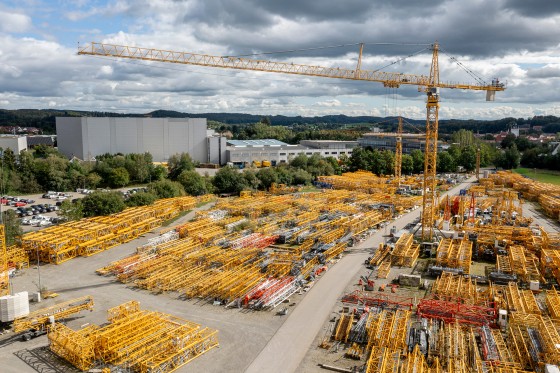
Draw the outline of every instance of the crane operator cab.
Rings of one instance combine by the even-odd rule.
[[[495,90],[487,90],[486,93],[486,101],[495,101]],[[503,88],[505,87],[504,83],[499,82],[499,79],[498,78],[492,79],[491,87]]]

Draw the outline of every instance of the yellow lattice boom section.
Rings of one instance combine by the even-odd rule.
[[[9,283],[8,260],[8,254],[6,249],[5,234],[4,225],[0,223],[0,285],[0,296],[10,295]]]
[[[132,301],[108,310],[109,324],[103,327],[91,325],[84,329],[76,331],[57,323],[50,328],[48,337],[51,351],[68,361],[82,371],[89,370],[98,362],[145,373],[165,373],[172,372],[213,348],[218,346],[217,331],[177,317],[158,312],[141,310],[138,302]]]
[[[160,226],[162,222],[175,216],[184,211],[194,208],[197,201],[195,197],[179,197],[175,198],[162,199],[149,206],[129,208],[119,213],[106,216],[90,218],[46,228],[38,231],[25,234],[21,240],[21,246],[33,261],[39,260],[48,263],[60,264],[79,256],[90,256],[109,249],[120,244],[128,242]]]
[[[51,317],[54,317],[55,321],[66,318],[69,316],[84,310],[93,310],[94,303],[92,296],[86,296],[57,304],[32,312],[27,316],[15,319],[13,323],[13,330],[17,333],[31,329],[35,329],[39,330],[44,328],[49,322]]]

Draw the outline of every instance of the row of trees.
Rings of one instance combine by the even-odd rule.
[[[436,165],[438,172],[456,172],[459,166],[463,167],[467,171],[473,171],[476,167],[476,153],[479,148],[481,157],[481,168],[494,163],[501,153],[491,146],[476,139],[471,131],[461,130],[453,134],[452,139],[452,144],[447,150],[438,152],[438,157]],[[347,162],[343,159],[344,163],[350,171],[363,170],[367,170],[380,175],[389,175],[394,173],[395,156],[393,151],[387,150],[380,150],[368,148],[356,148]],[[403,154],[401,170],[403,174],[421,173],[424,169],[424,154],[420,149],[415,149],[409,154]]]

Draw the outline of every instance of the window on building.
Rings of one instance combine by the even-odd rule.
[[[280,156],[284,156],[287,154],[285,153],[279,153]]]

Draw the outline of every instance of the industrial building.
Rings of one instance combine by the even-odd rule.
[[[352,154],[352,149],[359,144],[355,141],[306,140],[297,145],[292,145],[273,139],[263,139],[261,140],[227,140],[227,160],[237,166],[258,162],[269,161],[271,165],[286,163],[300,154],[311,156],[315,154],[325,157],[331,156],[338,159],[343,154],[349,156]]]
[[[397,138],[399,134],[395,133],[379,132],[372,132],[370,133],[366,133],[357,141],[360,146],[365,148],[370,147],[373,149],[382,150],[390,150],[394,152],[396,147]],[[419,150],[423,152],[425,151],[425,134],[416,134],[404,133],[400,134],[402,141],[402,150],[404,154],[410,154],[412,150]],[[438,141],[438,150],[442,150],[442,145],[441,141]]]
[[[11,149],[15,154],[19,154],[23,150],[27,150],[28,146],[27,145],[27,139],[25,136],[11,135],[0,135],[0,149]]]
[[[210,143],[207,139],[207,124],[205,118],[124,118],[102,117],[56,117],[57,140],[59,151],[70,158],[75,157],[86,160],[105,153],[113,154],[118,153],[128,154],[150,152],[155,162],[166,162],[171,155],[184,152],[189,153],[193,160],[203,163],[207,163],[210,152],[207,147]],[[221,144],[218,140],[217,145]]]

